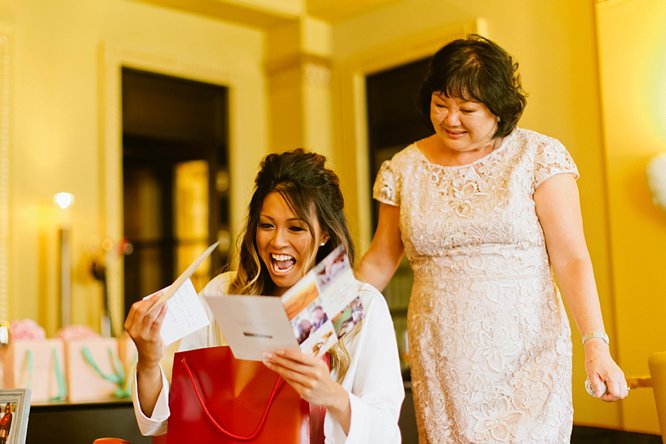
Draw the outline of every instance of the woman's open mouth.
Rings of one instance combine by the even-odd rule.
[[[271,254],[271,265],[274,273],[282,275],[290,272],[296,264],[296,260],[292,256],[288,255],[278,254]]]

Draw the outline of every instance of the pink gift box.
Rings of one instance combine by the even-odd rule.
[[[3,384],[5,388],[31,388],[31,403],[46,402],[52,400],[64,400],[67,392],[65,373],[64,347],[63,341],[59,339],[12,339],[3,358]]]
[[[122,397],[125,380],[124,373],[118,355],[118,344],[116,338],[100,338],[73,339],[65,341],[65,355],[68,390],[68,400],[72,402],[105,400],[114,397]]]

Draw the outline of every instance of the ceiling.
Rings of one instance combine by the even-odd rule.
[[[330,22],[341,21],[400,0],[248,0],[138,0],[143,2],[179,10],[218,19],[236,22],[246,25],[266,28],[280,23],[285,20],[294,20],[306,15]]]
[[[373,9],[379,8],[391,3],[394,3],[400,0],[305,0],[307,12],[311,15],[327,21],[334,22],[346,19]]]

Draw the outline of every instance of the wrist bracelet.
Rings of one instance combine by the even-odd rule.
[[[588,340],[596,338],[603,340],[608,346],[609,344],[609,339],[608,335],[604,332],[590,332],[590,333],[583,335],[582,340],[583,346]]]

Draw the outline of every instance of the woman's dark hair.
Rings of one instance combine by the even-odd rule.
[[[476,34],[470,34],[467,38],[454,40],[438,50],[431,59],[418,96],[419,109],[430,125],[430,110],[432,94],[436,92],[448,97],[453,97],[475,100],[484,104],[499,120],[495,137],[503,137],[511,133],[516,126],[526,104],[526,94],[521,85],[517,64],[507,52],[494,42]]]
[[[246,227],[240,238],[238,271],[228,290],[229,294],[242,294],[269,295],[274,294],[274,285],[264,264],[259,257],[255,241],[261,207],[266,196],[272,192],[278,192],[285,200],[293,212],[306,223],[313,238],[309,260],[317,263],[341,244],[351,263],[354,264],[354,247],[344,214],[344,199],[340,189],[338,176],[330,169],[325,168],[326,157],[318,154],[306,152],[301,148],[279,154],[268,154],[261,163],[260,170],[255,179],[255,188],[249,206]],[[338,382],[342,383],[351,362],[351,357],[342,338],[328,351],[331,369],[336,372]],[[316,217],[322,231],[328,234],[329,238],[322,247],[314,237],[314,225],[312,219]],[[356,334],[359,330],[361,323],[357,323],[350,335]]]
[[[354,263],[354,247],[344,214],[344,199],[340,189],[338,176],[330,169],[325,168],[326,158],[322,155],[305,151],[301,148],[277,154],[269,154],[262,160],[259,171],[255,179],[255,188],[249,206],[246,227],[239,237],[239,263],[237,275],[229,288],[230,294],[245,294],[268,295],[273,294],[274,285],[266,268],[258,255],[255,241],[261,207],[266,196],[272,192],[278,192],[285,200],[293,212],[306,223],[313,238],[311,254],[313,261],[318,262],[340,245],[342,245],[351,263]],[[314,216],[322,231],[328,234],[329,240],[321,247],[314,237]]]

